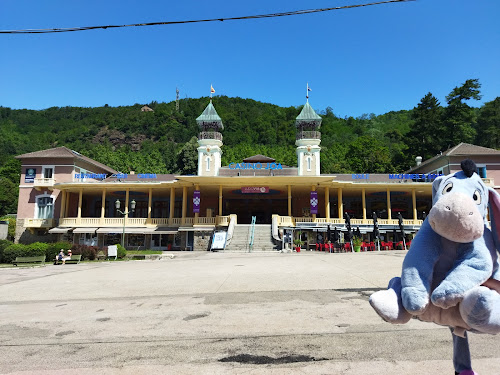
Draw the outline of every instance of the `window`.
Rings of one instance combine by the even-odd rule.
[[[311,157],[307,157],[307,171],[311,171],[312,167],[312,161]]]
[[[206,171],[208,172],[210,171],[210,167],[211,159],[212,158],[208,157],[206,159]]]
[[[478,173],[479,176],[484,179],[487,178],[487,169],[485,165],[477,165]]]
[[[36,206],[36,218],[41,219],[48,219],[53,218],[53,198],[50,196],[46,195],[44,196],[40,196],[36,198],[37,205]]]
[[[53,179],[54,169],[54,167],[52,166],[43,166],[42,169],[42,178],[47,179]]]

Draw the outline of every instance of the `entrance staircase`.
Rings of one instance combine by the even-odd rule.
[[[251,238],[251,232],[252,224],[237,224],[234,228],[232,239],[225,249],[226,252],[261,252],[276,251],[276,246],[272,241],[271,224],[255,224],[253,247],[250,249],[249,243]]]

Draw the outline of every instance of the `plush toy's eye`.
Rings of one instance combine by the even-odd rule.
[[[481,196],[478,190],[475,190],[473,194],[473,198],[474,202],[478,205],[481,204]]]
[[[453,186],[453,183],[448,183],[443,190],[442,194],[444,194],[448,193],[452,190]]]

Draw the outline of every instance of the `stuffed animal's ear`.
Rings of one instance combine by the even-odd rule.
[[[491,228],[496,247],[499,252],[500,250],[500,195],[492,188],[488,188],[489,194],[489,212],[491,224]]]
[[[439,176],[433,181],[432,188],[432,198],[433,204],[437,192],[442,181],[444,177],[445,176]]]

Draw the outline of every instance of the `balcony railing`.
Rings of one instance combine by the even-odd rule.
[[[55,183],[55,179],[53,178],[35,178],[34,181],[34,185],[32,185],[36,188],[43,187],[53,187]]]
[[[296,134],[296,140],[303,139],[321,139],[321,132],[317,131],[301,131]]]
[[[222,141],[223,137],[221,133],[217,132],[200,132],[198,136],[198,139],[210,139]]]
[[[51,228],[55,226],[55,219],[34,219],[29,218],[31,219],[25,219],[24,223],[24,227],[27,228]]]

